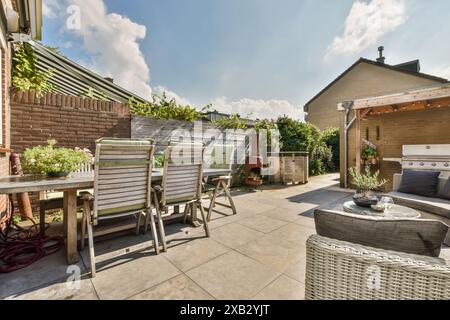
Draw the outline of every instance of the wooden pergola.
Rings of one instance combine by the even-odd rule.
[[[398,112],[444,108],[450,108],[450,83],[447,84],[392,94],[366,98],[350,101],[342,102],[338,104],[338,111],[345,111],[353,110],[355,114],[354,118],[351,123],[355,122],[356,130],[356,167],[358,172],[361,168],[361,120],[371,115],[380,115],[389,113]]]

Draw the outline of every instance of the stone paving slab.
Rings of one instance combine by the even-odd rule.
[[[228,253],[210,261],[188,272],[186,274],[216,299],[250,299],[271,282],[280,275],[279,273],[267,266],[235,251],[232,251]]]
[[[214,298],[210,295],[193,281],[185,275],[179,275],[162,283],[140,293],[129,298],[133,300],[211,300]]]
[[[258,300],[304,300],[304,292],[305,288],[303,284],[297,281],[283,275],[282,275],[271,283],[257,294],[253,299]]]

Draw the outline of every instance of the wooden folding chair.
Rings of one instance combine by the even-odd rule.
[[[232,177],[231,171],[230,174],[211,178],[210,180],[206,180],[203,186],[203,192],[208,194],[210,200],[210,204],[208,208],[207,220],[210,221],[213,208],[218,205],[232,209],[233,214],[237,214],[236,208],[230,192]],[[212,169],[231,169],[232,167],[235,147],[232,145],[214,145],[210,157],[205,165]],[[228,201],[230,205],[217,201],[217,197],[223,194]]]
[[[196,207],[200,208],[206,235],[208,238],[210,234],[202,203],[202,175],[203,167],[204,145],[192,143],[177,143],[179,144],[170,143],[165,152],[162,186],[155,186],[155,190],[158,191],[159,197],[156,192],[154,195],[158,216],[161,216],[161,211],[168,212],[168,206],[185,206],[184,217],[185,221],[188,214],[192,215]],[[163,228],[162,230],[161,239],[164,251],[167,250],[167,246]]]
[[[91,271],[91,276],[95,278],[96,270],[94,244],[94,232],[93,227],[100,226],[104,220],[117,219],[129,216],[134,216],[136,220],[134,232],[139,233],[142,215],[151,220],[151,228],[154,247],[157,254],[159,253],[159,246],[154,217],[152,213],[151,198],[152,200],[151,185],[152,161],[154,145],[152,140],[139,140],[103,138],[96,142],[96,146],[94,174],[94,195],[84,194],[83,216],[81,236],[81,247],[84,248],[85,231],[87,227],[88,234]],[[117,226],[110,231],[102,229],[102,234],[118,231]],[[162,222],[159,216],[159,225],[162,229]],[[128,248],[125,252],[129,252]]]

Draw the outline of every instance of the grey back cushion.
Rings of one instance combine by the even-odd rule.
[[[371,247],[408,253],[434,257],[438,257],[449,227],[442,222],[435,220],[401,219],[384,218],[364,216],[335,211],[322,210],[318,209],[314,214],[316,230],[317,234],[326,237],[358,244]]]
[[[442,187],[439,188],[438,197],[443,199],[450,200],[450,178],[448,178],[442,186]]]
[[[436,196],[439,179],[440,172],[431,171],[409,170],[403,170],[402,180],[398,191],[400,192],[413,194],[428,197],[432,197]]]

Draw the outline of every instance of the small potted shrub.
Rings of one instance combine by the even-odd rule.
[[[159,154],[154,156],[154,164],[153,162],[154,168],[163,168],[164,164],[165,156],[164,154]]]
[[[378,180],[379,174],[379,170],[372,175],[370,171],[370,166],[365,166],[365,172],[363,173],[358,172],[355,168],[350,168],[349,172],[353,180],[352,183],[357,187],[356,192],[353,197],[353,201],[358,205],[364,207],[369,207],[378,203],[378,200],[373,191],[377,189],[386,184],[387,180],[383,179],[384,180]]]
[[[85,150],[65,148],[55,148],[54,145],[58,142],[55,140],[48,140],[46,146],[39,146],[31,148],[25,150],[22,157],[22,167],[25,173],[37,176],[42,176],[46,175],[50,177],[64,177],[77,170],[83,165],[89,164],[91,157],[89,150],[85,149]]]

